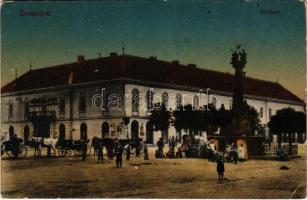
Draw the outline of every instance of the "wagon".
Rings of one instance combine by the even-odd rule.
[[[58,155],[62,157],[74,155],[75,156],[81,156],[82,152],[82,141],[80,140],[76,140],[69,139],[65,140],[60,140],[58,143]],[[90,152],[90,148],[87,148],[87,153],[89,156]]]
[[[1,156],[5,153],[8,157],[13,158],[15,153],[17,154],[17,158],[25,158],[27,154],[27,149],[23,143],[22,144],[22,139],[19,138],[18,141],[19,142],[15,144],[10,141],[4,141],[2,145],[1,143]]]

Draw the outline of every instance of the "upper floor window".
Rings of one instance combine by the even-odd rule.
[[[79,112],[85,112],[86,110],[86,97],[84,93],[80,93],[79,98]]]
[[[261,106],[259,113],[259,117],[262,118],[263,116],[263,108]]]
[[[197,109],[199,108],[199,97],[198,96],[194,96],[193,101],[193,106],[196,110]]]
[[[139,111],[139,91],[137,89],[133,89],[132,92],[132,114],[134,115],[138,115]]]
[[[13,100],[9,100],[9,104],[8,107],[9,105],[8,113],[8,117],[11,118],[13,117]]]
[[[177,94],[176,97],[176,108],[179,109],[182,105],[182,98],[181,94]]]
[[[59,109],[60,113],[65,113],[65,97],[60,97],[59,105]]]
[[[24,117],[26,120],[29,112],[29,100],[27,97],[24,102]]]
[[[272,110],[273,109],[269,108],[269,118],[271,118],[272,114]]]
[[[153,104],[153,95],[154,95],[152,90],[148,90],[146,94],[147,108],[147,110],[152,110]]]
[[[164,92],[162,95],[162,103],[167,109],[168,105],[168,101],[169,97],[167,92]]]

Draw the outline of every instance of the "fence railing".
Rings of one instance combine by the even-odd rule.
[[[271,145],[267,144],[264,145],[264,151],[266,155],[268,155],[272,156],[276,155],[276,153],[278,149],[278,144],[276,143],[272,143]],[[298,155],[298,145],[297,143],[293,143],[292,146],[292,151],[293,155]],[[287,143],[282,143],[281,147],[283,148],[285,152],[288,152],[289,146],[289,144]]]

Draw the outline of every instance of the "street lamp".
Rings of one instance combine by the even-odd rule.
[[[212,89],[208,88],[206,89],[207,95],[207,108],[209,111],[209,91]]]

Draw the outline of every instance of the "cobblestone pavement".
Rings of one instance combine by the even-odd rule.
[[[3,197],[25,197],[38,198],[51,197],[55,198],[60,197],[86,197],[90,198],[97,197],[108,197],[113,198],[117,197],[136,198],[304,198],[306,195],[306,163],[305,158],[294,159],[286,162],[252,160],[236,164],[225,163],[225,181],[221,184],[217,182],[216,164],[203,159],[154,159],[152,150],[150,156],[150,160],[145,162],[142,157],[137,158],[133,155],[130,161],[124,161],[122,168],[115,168],[115,160],[105,159],[104,164],[97,164],[95,156],[89,156],[86,162],[81,162],[79,158],[75,157],[55,158],[43,158],[35,159],[31,157],[21,160],[10,160],[3,158],[1,162],[1,189]],[[290,170],[284,170],[278,169],[283,165],[287,166]]]

